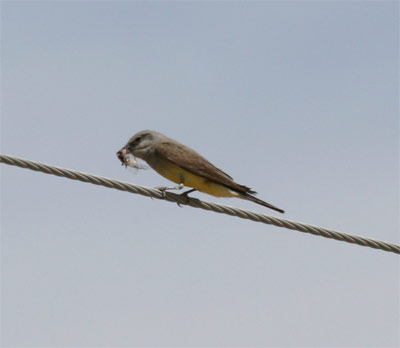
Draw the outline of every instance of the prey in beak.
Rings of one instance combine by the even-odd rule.
[[[121,161],[121,165],[123,165],[126,167],[130,167],[136,169],[147,169],[149,168],[145,165],[140,164],[134,156],[124,147],[116,153],[117,157]]]

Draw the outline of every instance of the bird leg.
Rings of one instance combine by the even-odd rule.
[[[156,189],[160,191],[161,191],[163,198],[165,197],[165,191],[170,190],[182,190],[184,188],[184,184],[182,183],[181,182],[178,186],[166,187],[155,187],[155,189]]]
[[[165,191],[170,190],[179,190],[183,189],[184,185],[185,184],[181,183],[177,186],[169,187],[157,187],[155,188],[162,192],[162,197],[165,198]],[[193,188],[194,189],[191,189],[182,193],[181,196],[185,197],[186,199],[184,203],[185,204],[186,204],[190,201],[189,200],[188,194],[197,190]],[[176,203],[179,205],[180,207],[180,203]]]
[[[189,202],[189,198],[188,194],[192,192],[197,191],[197,190],[193,188],[194,189],[191,189],[182,193],[181,196],[185,197],[186,199],[184,204],[187,204]]]
[[[191,189],[182,193],[181,196],[189,197],[188,196],[188,194],[193,192],[196,191],[197,191],[197,189],[193,189],[195,188]]]

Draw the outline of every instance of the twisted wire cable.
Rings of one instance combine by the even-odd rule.
[[[372,239],[349,234],[315,226],[286,219],[271,216],[229,206],[205,201],[196,198],[186,197],[169,192],[164,193],[157,189],[146,187],[99,176],[28,160],[4,154],[0,154],[0,162],[3,163],[49,174],[89,183],[145,196],[177,203],[181,205],[188,205],[193,207],[216,212],[254,221],[320,236],[358,245],[400,254],[400,246],[395,244]]]

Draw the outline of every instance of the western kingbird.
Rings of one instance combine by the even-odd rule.
[[[218,197],[236,197],[248,200],[277,211],[284,214],[283,210],[272,205],[255,197],[256,192],[245,186],[236,183],[233,178],[215,166],[195,151],[188,147],[160,133],[154,131],[146,130],[138,133],[129,139],[128,143],[117,153],[117,157],[126,165],[125,156],[130,154],[145,161],[157,172],[164,177],[180,185],[175,189],[181,189],[185,186],[192,187],[193,189],[184,193],[186,195],[190,192],[197,190]],[[165,190],[174,188],[162,188]]]

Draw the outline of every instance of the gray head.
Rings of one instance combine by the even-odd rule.
[[[126,145],[117,153],[118,158],[122,161],[121,157],[126,153],[130,153],[134,156],[145,160],[148,154],[148,151],[154,148],[161,141],[168,138],[162,134],[154,131],[149,130],[145,130],[139,132],[130,138]]]

